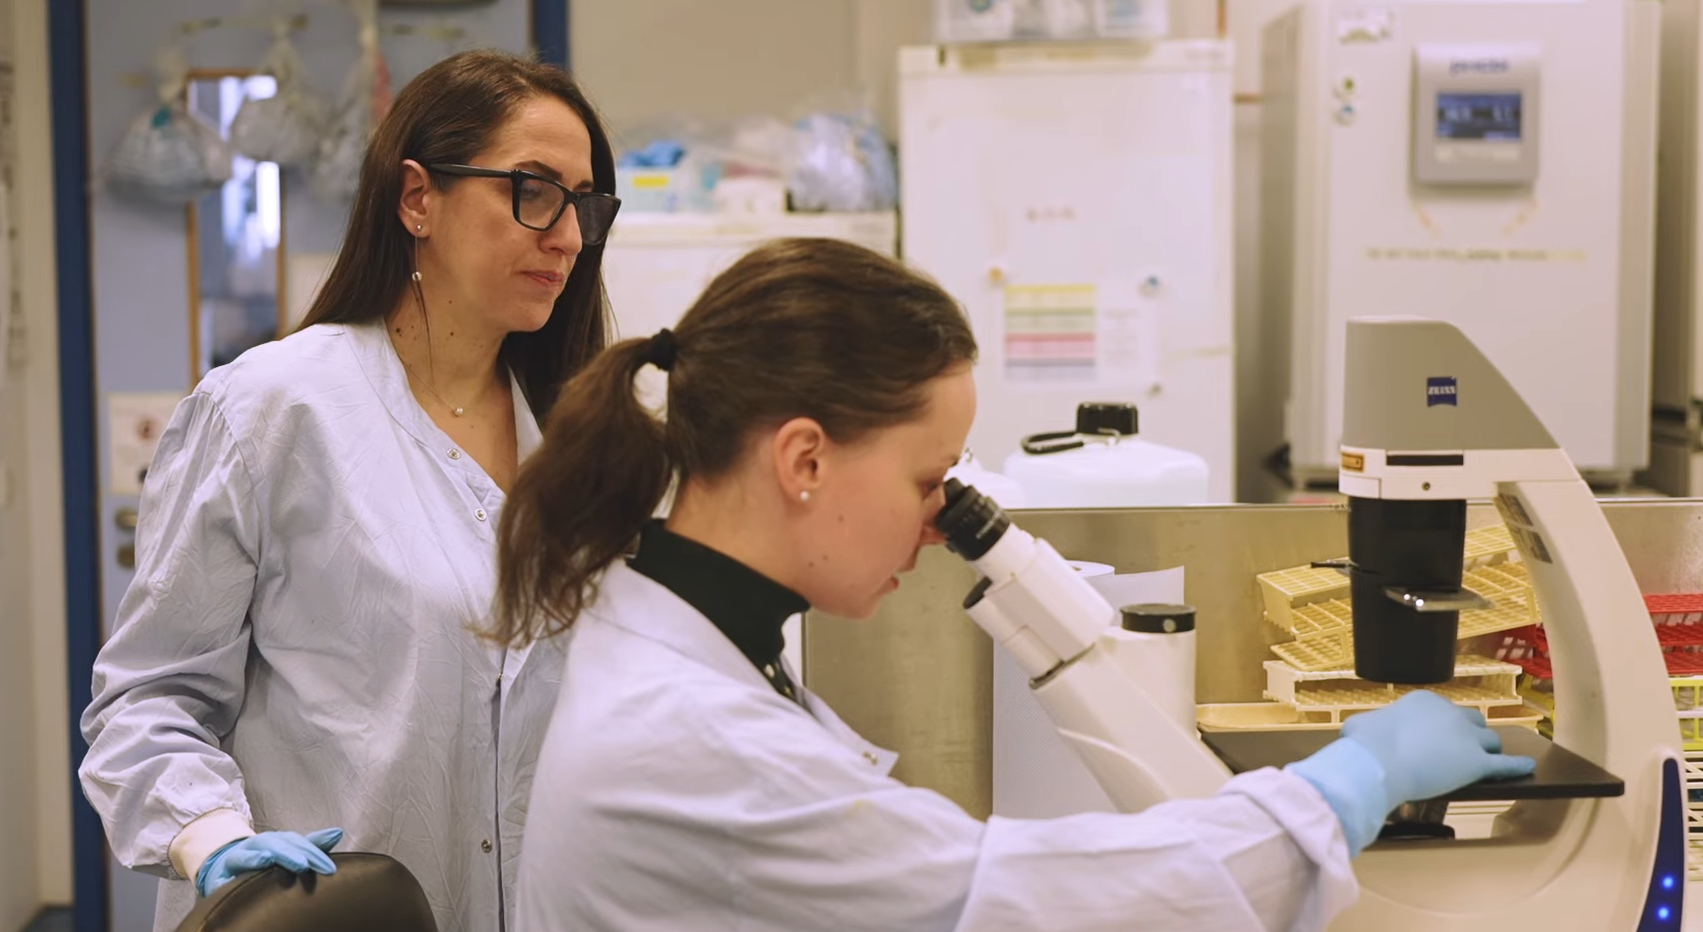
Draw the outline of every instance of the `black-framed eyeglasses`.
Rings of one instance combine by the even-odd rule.
[[[609,194],[574,191],[554,180],[526,170],[503,170],[456,164],[430,164],[427,171],[454,176],[496,178],[507,178],[511,184],[514,219],[524,227],[542,232],[552,228],[571,203],[575,208],[583,245],[598,246],[604,243],[620,205],[620,198]]]

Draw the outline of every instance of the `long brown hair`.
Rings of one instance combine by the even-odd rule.
[[[368,146],[342,247],[326,281],[298,329],[321,323],[352,323],[379,320],[395,306],[410,281],[412,240],[397,216],[404,160],[412,159],[422,164],[465,163],[474,159],[519,106],[541,95],[554,96],[568,105],[584,122],[590,135],[594,191],[615,193],[614,159],[608,136],[594,107],[569,75],[551,66],[496,50],[475,50],[451,56],[417,75],[398,95]],[[516,376],[534,416],[542,421],[563,385],[606,345],[609,329],[599,247],[583,248],[546,324],[536,332],[510,334],[504,341],[500,356]],[[431,174],[432,184],[441,189],[457,183],[457,179]]]
[[[605,350],[570,382],[548,419],[543,444],[525,463],[508,499],[499,528],[499,580],[493,639],[519,645],[566,630],[595,595],[595,582],[606,567],[628,550],[674,479],[714,478],[734,468],[751,435],[797,417],[814,418],[835,442],[854,443],[869,432],[919,416],[929,381],[975,359],[976,347],[970,327],[957,303],[933,282],[868,249],[837,240],[792,238],[759,246],[716,278],[680,321],[672,335],[673,361],[667,375],[666,421],[654,418],[634,395],[634,377],[654,355],[651,339],[628,339]]]

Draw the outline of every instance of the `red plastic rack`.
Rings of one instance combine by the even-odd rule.
[[[1694,594],[1665,594],[1644,596],[1646,608],[1655,624],[1654,629],[1669,676],[1703,676],[1703,595]],[[1540,624],[1506,632],[1498,658],[1518,665],[1534,679],[1553,679],[1553,668],[1549,659],[1546,633]]]
[[[1658,619],[1662,616],[1703,614],[1703,593],[1695,594],[1668,594],[1644,596],[1646,607],[1651,616]]]

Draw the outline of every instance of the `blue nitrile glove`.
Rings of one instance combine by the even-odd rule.
[[[1320,792],[1340,820],[1353,856],[1376,839],[1390,812],[1404,803],[1432,799],[1483,779],[1506,779],[1530,775],[1536,766],[1532,757],[1501,755],[1501,740],[1477,710],[1457,706],[1435,693],[1421,690],[1410,693],[1388,706],[1353,716],[1343,724],[1342,737],[1310,757],[1289,765],[1286,769],[1308,781]]]
[[[327,853],[343,838],[342,828],[329,828],[305,836],[292,832],[267,832],[234,841],[217,850],[207,858],[198,871],[195,880],[198,891],[204,898],[241,874],[279,865],[295,873],[314,872],[327,875],[336,873],[336,866]]]

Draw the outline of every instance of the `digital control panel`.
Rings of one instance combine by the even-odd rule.
[[[1413,146],[1413,180],[1425,185],[1530,185],[1536,181],[1539,162],[1539,102],[1541,53],[1537,46],[1529,44],[1468,46],[1421,45],[1415,51]]]

